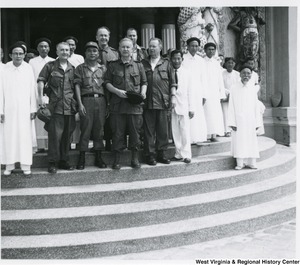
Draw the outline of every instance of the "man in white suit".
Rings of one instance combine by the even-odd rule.
[[[177,89],[173,89],[171,94],[172,112],[172,129],[173,137],[175,145],[175,156],[171,159],[174,161],[182,161],[186,163],[190,163],[192,155],[191,153],[190,134],[190,119],[193,118],[194,114],[192,90],[189,84],[190,78],[189,71],[181,66],[183,59],[183,53],[179,50],[175,50],[171,52],[171,60],[175,73],[175,77],[177,84]]]

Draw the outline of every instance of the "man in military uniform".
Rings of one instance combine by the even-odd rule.
[[[85,153],[88,149],[89,139],[93,138],[93,144],[96,155],[95,165],[101,168],[106,168],[106,165],[101,157],[101,152],[104,148],[103,141],[104,128],[106,109],[106,104],[103,85],[104,66],[99,64],[97,61],[99,57],[99,48],[96,42],[88,42],[85,46],[85,50],[86,57],[85,62],[77,67],[75,71],[75,80],[74,78],[76,96],[79,108],[80,117],[80,126],[81,132],[79,146],[80,155],[78,160],[77,169],[82,170],[85,166]]]
[[[101,61],[101,63],[105,65],[106,67],[108,62],[117,60],[119,57],[118,51],[108,45],[110,37],[110,31],[107,27],[103,26],[99,28],[98,27],[96,34],[96,39],[98,43],[99,49],[99,57]]]
[[[148,82],[147,96],[145,104],[144,114],[144,149],[146,158],[149,165],[156,165],[155,153],[157,152],[157,161],[168,165],[171,161],[166,157],[165,152],[168,146],[168,111],[171,106],[171,92],[175,90],[177,85],[176,84],[174,71],[169,60],[161,57],[162,41],[156,37],[149,40],[149,58],[142,60],[145,69]]]
[[[73,167],[69,163],[69,144],[71,135],[75,128],[75,114],[77,110],[77,104],[74,98],[74,67],[67,61],[70,54],[70,48],[68,43],[62,42],[56,45],[58,59],[55,60],[46,64],[41,71],[38,78],[38,100],[40,105],[44,107],[44,103],[42,99],[43,93],[43,89],[47,83],[48,90],[49,104],[48,106],[51,111],[52,115],[48,124],[48,137],[49,141],[48,152],[48,160],[49,162],[48,173],[57,173],[57,168],[68,170],[73,170]]]
[[[98,43],[99,49],[99,55],[100,63],[106,66],[107,68],[107,64],[111,61],[115,61],[119,58],[119,54],[117,50],[113,48],[108,45],[110,37],[110,31],[107,27],[103,26],[99,28],[98,27],[96,34],[96,39]],[[108,116],[105,123],[104,132],[104,138],[106,142],[105,150],[110,151],[111,149],[111,134],[112,134],[110,126],[110,119]],[[108,92],[106,96],[107,97],[107,101],[109,102],[109,98],[110,96]]]
[[[132,40],[133,44],[133,52],[132,56],[134,60],[141,61],[142,59],[146,59],[148,56],[146,49],[144,47],[140,47],[137,43],[137,40],[138,38],[136,29],[132,28],[128,28],[127,30],[126,37]]]
[[[110,93],[111,91],[110,108],[110,118],[113,137],[113,142],[114,160],[112,168],[115,169],[120,169],[120,165],[119,162],[121,153],[124,148],[124,139],[126,128],[128,128],[129,136],[129,148],[132,152],[131,166],[134,168],[140,168],[140,164],[138,158],[138,149],[140,145],[140,139],[139,135],[143,120],[142,114],[143,112],[142,104],[133,104],[128,101],[127,92],[132,91],[139,93],[144,100],[146,96],[147,81],[143,65],[139,62],[132,59],[132,54],[133,44],[131,40],[126,37],[119,42],[119,50],[122,58],[108,64],[107,71],[105,75],[105,86]]]

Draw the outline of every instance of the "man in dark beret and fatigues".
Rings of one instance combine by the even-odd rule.
[[[76,96],[79,108],[80,117],[80,126],[81,132],[79,144],[79,148],[80,154],[77,166],[79,170],[84,169],[85,165],[85,153],[88,149],[89,139],[93,139],[93,146],[96,154],[95,165],[101,168],[106,168],[106,165],[102,159],[101,152],[104,148],[103,141],[104,128],[106,109],[106,103],[103,86],[104,66],[99,64],[97,61],[99,57],[99,48],[97,42],[88,42],[85,46],[85,51],[86,57],[85,62],[77,67],[75,71],[75,80],[74,78]]]

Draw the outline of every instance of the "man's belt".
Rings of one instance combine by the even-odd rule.
[[[96,98],[100,97],[104,97],[104,95],[102,94],[86,94],[81,96],[82,97],[92,97]]]

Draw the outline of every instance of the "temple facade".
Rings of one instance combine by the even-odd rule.
[[[4,51],[4,62],[9,61],[8,49],[11,44],[19,40],[25,41],[30,48],[34,48],[35,39],[42,37],[48,37],[52,42],[50,57],[56,57],[55,44],[61,41],[65,36],[72,35],[79,39],[76,53],[83,54],[83,48],[86,42],[95,40],[96,31],[99,26],[108,26],[111,31],[110,46],[117,48],[119,39],[125,36],[127,28],[132,27],[138,30],[138,44],[147,48],[149,39],[154,36],[163,39],[163,54],[173,48],[181,48],[184,52],[186,48],[186,40],[192,36],[200,37],[202,49],[206,42],[212,42],[216,43],[219,55],[226,57],[234,57],[240,66],[248,57],[254,58],[256,63],[256,70],[260,76],[261,98],[266,107],[264,117],[265,135],[274,139],[279,143],[289,145],[296,142],[297,78],[297,7],[193,7],[141,8],[136,7],[132,8],[5,8],[1,9],[1,46]],[[203,50],[199,49],[199,55],[203,57]]]

